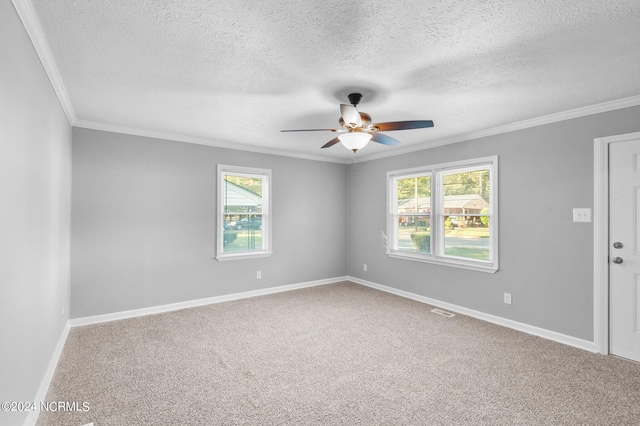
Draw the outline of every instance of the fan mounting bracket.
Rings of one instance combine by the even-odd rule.
[[[354,106],[354,107],[358,105],[362,97],[362,94],[358,93],[352,93],[348,95],[349,102]]]

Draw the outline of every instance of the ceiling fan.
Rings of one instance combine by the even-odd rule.
[[[281,130],[281,132],[327,131],[343,133],[321,147],[322,148],[328,148],[340,142],[346,147],[355,153],[366,145],[370,140],[384,145],[391,146],[397,145],[399,141],[393,138],[378,132],[385,131],[403,130],[433,127],[434,123],[430,120],[403,121],[376,123],[371,123],[371,116],[366,113],[357,111],[357,106],[363,96],[359,93],[352,93],[348,95],[350,105],[344,104],[340,105],[341,116],[339,120],[340,128],[336,129],[310,129],[288,130]]]

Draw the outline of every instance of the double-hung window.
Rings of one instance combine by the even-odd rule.
[[[271,184],[271,170],[223,165],[218,165],[217,236],[217,260],[225,260],[271,256],[270,232],[271,228],[270,202]]]
[[[392,257],[440,264],[493,273],[498,270],[497,217],[497,184],[498,158],[494,156],[483,158],[388,172],[388,200],[387,231],[388,235],[387,254]]]

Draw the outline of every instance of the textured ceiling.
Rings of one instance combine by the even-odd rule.
[[[365,95],[358,108],[373,117],[373,122],[428,119],[435,121],[435,128],[387,132],[403,143],[394,149],[371,143],[355,155],[362,156],[425,146],[467,134],[582,107],[640,95],[640,0],[564,0],[460,1],[432,0],[281,1],[135,0],[31,0],[77,119],[77,125],[124,127],[205,139],[212,143],[310,155],[326,155],[341,161],[355,156],[341,145],[319,150],[335,133],[323,132],[284,134],[281,129],[336,127],[341,103],[349,103],[345,95],[357,89]]]

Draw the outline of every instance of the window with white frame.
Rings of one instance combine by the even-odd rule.
[[[440,264],[493,273],[498,270],[497,217],[497,181],[498,161],[497,156],[388,172],[387,177],[388,185],[387,254],[392,257]]]
[[[271,170],[223,165],[218,165],[217,240],[217,260],[225,260],[271,256],[271,252],[270,233],[271,235],[270,198]]]

